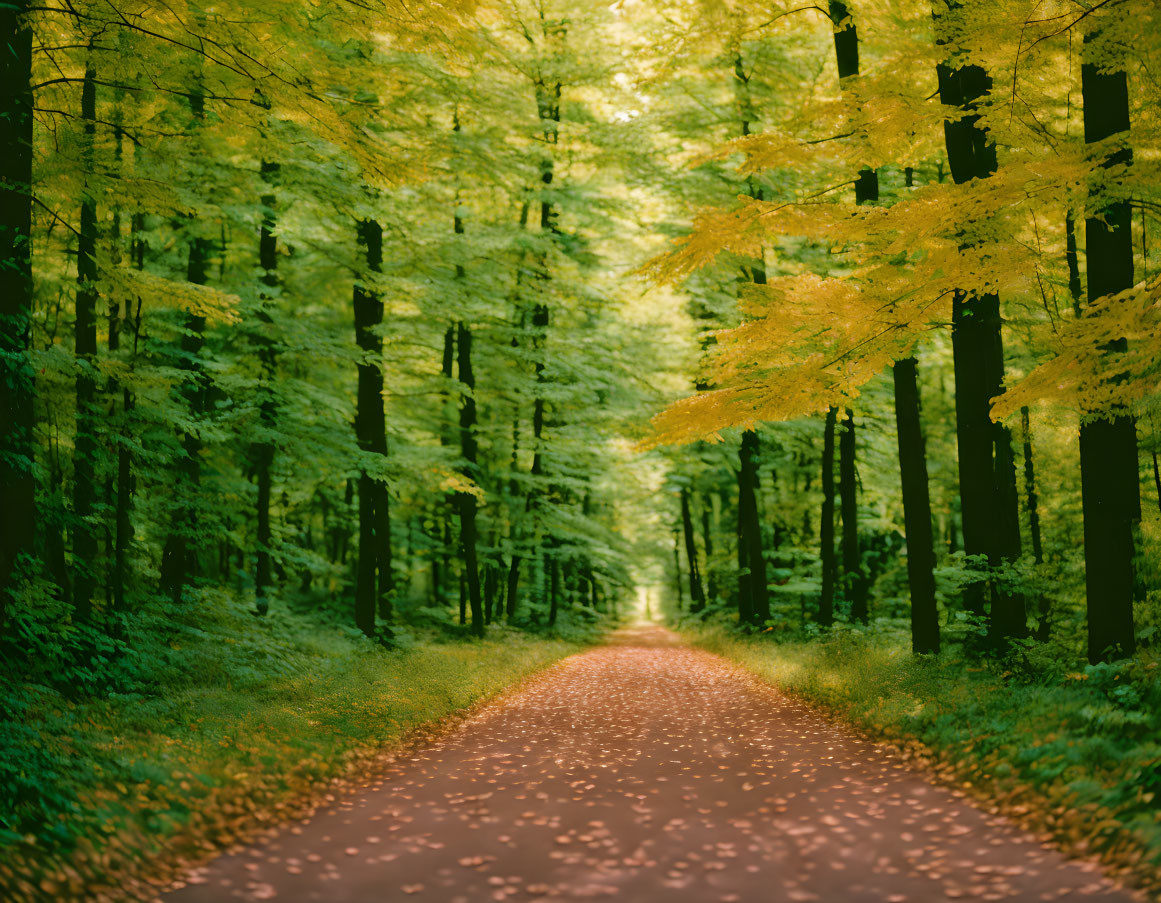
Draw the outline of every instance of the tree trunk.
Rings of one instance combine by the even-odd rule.
[[[255,580],[256,608],[259,614],[266,615],[269,606],[267,595],[271,582],[271,538],[270,507],[275,444],[267,437],[255,444],[253,451],[256,468],[257,494],[257,539]],[[275,327],[265,305],[271,296],[262,292],[257,315],[259,322],[257,342],[262,373],[259,408],[260,425],[264,433],[275,430],[277,413],[273,387],[276,376],[276,340],[269,332]],[[259,245],[259,265],[263,272],[262,281],[264,287],[273,291],[278,287],[275,194],[269,193],[260,198],[263,211]],[[262,161],[261,169],[262,180],[271,186],[276,183],[280,166],[276,163]]]
[[[1043,551],[1039,512],[1038,493],[1036,488],[1035,473],[1030,425],[1030,412],[1027,406],[1021,408],[1021,418],[1026,504],[1028,512],[1030,536],[1032,543],[1034,560],[1037,565],[1043,563]]]
[[[1018,498],[1010,432],[1003,424],[991,422],[991,399],[1003,392],[1004,366],[999,298],[993,293],[978,295],[957,291],[953,301],[953,356],[956,386],[956,417],[964,548],[969,556],[985,556],[991,568],[1020,558]],[[980,120],[976,105],[991,91],[992,79],[980,66],[964,65],[954,69],[940,62],[937,72],[941,104],[957,107],[965,114],[944,124],[947,157],[955,184],[991,177],[998,168],[996,150]],[[992,642],[1001,643],[1008,637],[1026,635],[1025,601],[1022,596],[993,586],[989,626]],[[972,582],[965,592],[965,605],[976,614],[984,614],[988,586],[983,579]]]
[[[686,486],[681,489],[681,503],[683,528],[689,575],[691,611],[696,613],[702,611],[705,607],[706,600],[702,585],[696,543],[690,506],[689,490]]]
[[[823,497],[820,527],[820,555],[822,568],[821,587],[818,615],[818,623],[824,627],[832,626],[834,619],[834,599],[837,568],[834,545],[834,513],[835,505],[834,472],[835,434],[837,409],[832,406],[828,408],[825,419],[821,478]]]
[[[4,631],[7,606],[17,591],[21,557],[32,554],[37,525],[34,471],[34,372],[30,362],[33,289],[31,229],[33,138],[33,94],[31,89],[32,35],[28,0],[11,0],[0,7],[0,81],[0,223],[0,453],[0,485],[5,493],[0,512],[0,636]]]
[[[1026,504],[1029,520],[1029,530],[1033,548],[1034,561],[1038,565],[1043,564],[1043,552],[1039,510],[1039,501],[1036,482],[1030,423],[1030,412],[1028,407],[1021,407],[1021,420]],[[1035,637],[1039,642],[1047,642],[1050,631],[1050,604],[1049,597],[1041,593],[1037,601],[1038,616]]]
[[[195,430],[184,432],[181,438],[183,456],[179,461],[175,483],[175,517],[162,553],[160,572],[160,589],[176,605],[181,602],[186,585],[197,576],[202,539],[199,533],[199,513],[202,441]],[[205,343],[206,317],[192,312],[186,315],[180,346],[181,355],[180,368],[187,372],[181,388],[191,422],[199,423],[205,414],[207,402],[207,379],[199,359]],[[186,281],[195,285],[206,285],[213,241],[199,234],[197,220],[191,217],[188,228],[192,234],[188,253]],[[199,83],[188,96],[195,129],[199,129],[204,119],[205,95]]]
[[[460,416],[461,453],[465,461],[464,476],[474,480],[478,477],[477,455],[475,383],[471,360],[472,338],[470,328],[461,321],[458,326],[457,340],[459,380],[462,386]],[[481,638],[484,634],[484,620],[477,554],[476,496],[470,492],[458,492],[457,496],[461,525],[461,539],[471,611],[473,633]]]
[[[841,506],[843,532],[842,541],[845,596],[850,600],[850,619],[864,623],[868,621],[867,592],[866,581],[862,566],[857,517],[857,476],[855,467],[856,453],[856,438],[853,411],[846,409],[839,445],[839,459]]]
[[[1131,656],[1135,650],[1133,606],[1134,584],[1134,534],[1140,517],[1139,470],[1135,417],[1124,407],[1098,412],[1080,426],[1080,446],[1085,553],[1089,659],[1092,663]],[[1107,202],[1097,196],[1091,198],[1085,223],[1088,302],[1129,289],[1133,283],[1133,257],[1130,202],[1126,199]],[[1127,77],[1125,70],[1109,71],[1106,63],[1083,62],[1081,67],[1085,143],[1093,144],[1130,130]],[[1131,159],[1131,150],[1126,146],[1107,157],[1104,166],[1127,164]],[[1110,342],[1109,351],[1123,351],[1127,346],[1123,339]],[[1084,41],[1089,44],[1095,35],[1089,34]]]
[[[116,466],[114,497],[114,535],[112,555],[112,565],[109,576],[109,592],[114,612],[125,611],[125,599],[128,549],[134,535],[130,515],[132,497],[132,455],[126,434],[131,428],[129,420],[135,404],[134,397],[127,387],[120,386],[122,400],[122,435],[116,445]],[[144,269],[144,214],[137,213],[132,216],[130,226],[129,265],[138,270]],[[108,309],[108,349],[112,356],[120,350],[122,333],[120,304],[113,300]],[[135,315],[131,310],[127,299],[123,316],[128,322],[132,316],[133,330],[133,359],[136,359],[140,334],[141,304],[139,299]],[[113,241],[119,256],[120,234],[120,211],[114,213],[114,230]],[[121,134],[117,133],[117,160],[121,159]],[[115,391],[120,385],[114,379],[111,386]]]
[[[857,28],[845,2],[841,0],[829,0],[828,13],[834,27],[833,37],[838,75],[840,83],[847,78],[859,75],[859,50]],[[856,203],[861,203],[878,200],[879,194],[877,171],[865,167],[858,174],[855,185]]]
[[[1161,468],[1158,461],[1158,454],[1155,450],[1152,454],[1153,473],[1155,482],[1155,488],[1157,492],[1159,510],[1161,508]]]
[[[514,552],[511,558],[507,576],[507,581],[505,605],[505,617],[510,623],[514,617],[516,611],[518,600],[519,575],[521,559],[519,555]]]
[[[550,607],[548,621],[548,626],[555,626],[558,616],[560,588],[560,562],[556,554],[551,554],[549,564],[549,585]]]
[[[714,547],[711,525],[711,512],[705,501],[704,494],[701,498],[701,523],[706,566],[709,599],[716,600],[718,596],[715,571],[712,562]]]
[[[907,561],[911,603],[912,648],[914,653],[937,653],[940,647],[940,638],[933,572],[935,561],[926,459],[917,376],[917,361],[913,356],[896,362],[893,366],[895,408],[907,549]]]
[[[384,622],[390,618],[391,567],[388,501],[385,483],[367,473],[370,461],[365,461],[359,477],[359,543],[355,606],[356,625],[369,637],[375,633],[376,607]],[[353,299],[356,340],[362,356],[358,364],[358,388],[355,427],[358,444],[364,456],[377,455],[385,457],[387,453],[383,397],[382,340],[378,332],[383,320],[383,304],[378,292],[357,281],[354,288]],[[372,274],[382,272],[382,228],[376,220],[362,220],[357,223],[357,242],[364,248],[367,270]]]
[[[756,431],[748,430],[743,433],[739,454],[739,568],[743,575],[739,582],[739,612],[742,620],[761,624],[769,617],[769,604],[757,498],[758,475],[757,462],[759,440]],[[744,137],[751,133],[751,127],[756,118],[749,86],[751,75],[747,75],[741,51],[737,48],[734,58],[733,82],[740,134]],[[755,284],[764,285],[767,281],[763,258],[752,261],[747,276]],[[762,189],[751,180],[747,181],[746,194],[755,199],[762,199]]]
[[[431,568],[433,604],[442,604],[447,601],[444,590],[444,576],[451,573],[450,548],[451,526],[446,522],[452,515],[445,516],[446,495],[442,495],[436,502],[433,515],[435,545],[432,550]],[[446,327],[444,337],[441,370],[445,386],[450,387],[455,374],[455,324]],[[454,426],[446,415],[448,403],[447,391],[441,391],[443,414],[440,425],[440,445],[448,449],[454,440],[453,435]]]
[[[736,523],[736,552],[738,575],[738,614],[740,624],[750,624],[753,619],[753,602],[751,584],[751,577],[748,564],[748,546],[746,537],[745,518],[743,512],[743,500],[745,496],[745,469],[743,464],[744,456],[740,448],[739,456],[740,460],[737,480],[738,486],[738,499]]]
[[[839,450],[840,485],[842,500],[844,589],[851,606],[851,619],[866,623],[868,617],[865,580],[862,573],[858,534],[857,482],[855,468],[856,440],[853,412],[846,408]],[[835,28],[834,41],[837,68],[840,82],[859,73],[859,53],[857,29],[845,3],[840,0],[829,0],[829,15]],[[864,167],[857,176],[855,186],[856,204],[875,202],[879,197],[878,175],[875,170]]]
[[[74,442],[74,490],[73,567],[75,572],[73,602],[75,617],[83,621],[91,618],[97,566],[97,539],[91,519],[93,515],[97,450],[95,406],[96,396],[95,361],[97,350],[97,275],[96,252],[98,226],[95,195],[87,184],[81,201],[77,267],[77,285],[75,305],[75,353],[78,363],[76,382],[76,432]],[[81,114],[84,125],[83,165],[87,176],[93,175],[96,108],[95,71],[91,61],[86,69],[82,85]]]
[[[761,536],[756,494],[759,448],[759,437],[755,431],[749,430],[743,433],[741,450],[740,486],[743,491],[739,506],[746,548],[746,562],[749,572],[750,614],[752,622],[760,625],[770,618],[770,613],[765,562]]]
[[[684,605],[684,588],[680,557],[680,544],[679,533],[675,529],[674,534],[673,556],[674,564],[674,583],[676,598],[677,610],[682,612]]]

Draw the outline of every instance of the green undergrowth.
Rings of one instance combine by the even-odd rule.
[[[148,878],[251,835],[257,829],[293,815],[337,780],[371,766],[383,750],[429,725],[494,695],[580,648],[599,634],[598,624],[565,624],[551,635],[491,626],[484,640],[471,640],[459,631],[431,625],[398,628],[391,647],[366,639],[323,610],[295,613],[277,609],[261,619],[227,593],[206,590],[184,610],[138,611],[115,643],[72,634],[67,643],[85,650],[82,662],[67,649],[54,649],[57,673],[20,673],[3,686],[0,705],[0,900],[150,897]]]
[[[1048,832],[1068,851],[1097,856],[1161,899],[1161,670],[1154,652],[1136,661],[1068,669],[1059,665],[1051,652],[1029,644],[1000,661],[980,660],[953,649],[934,657],[912,657],[903,625],[885,621],[864,630],[841,624],[826,636],[775,640],[768,634],[745,635],[725,623],[688,621],[675,625],[694,645],[734,661],[763,680],[855,724],[875,738],[887,740],[934,769],[941,778],[962,787],[1034,829]]]

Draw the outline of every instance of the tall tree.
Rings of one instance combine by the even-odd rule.
[[[968,556],[985,556],[991,568],[1017,560],[1021,552],[1017,493],[1011,435],[1006,425],[991,419],[991,401],[1004,390],[1004,363],[999,296],[995,293],[956,290],[953,297],[952,332],[956,393],[956,417],[964,548]],[[947,156],[954,183],[960,185],[994,176],[998,167],[996,147],[982,121],[979,107],[991,90],[993,80],[981,66],[955,55],[937,65],[940,102],[957,111],[943,123]],[[992,584],[989,629],[994,641],[1026,634],[1025,602],[1021,594]],[[968,608],[983,615],[988,588],[985,580],[974,580],[965,590]],[[937,15],[937,42],[946,47],[951,21],[962,4],[951,0],[948,12]],[[964,234],[961,247],[969,248],[975,238]]]
[[[358,479],[359,539],[355,606],[356,625],[369,637],[375,633],[376,611],[385,620],[390,614],[388,602],[392,588],[390,530],[386,485],[382,473],[387,452],[383,389],[382,339],[379,330],[383,321],[384,306],[375,278],[383,270],[383,229],[375,218],[357,221],[357,241],[364,254],[365,273],[355,283],[353,297],[356,343],[360,351],[358,363],[358,388],[355,428],[358,444],[363,456]]]
[[[922,427],[916,361],[912,356],[896,362],[893,367],[895,406],[907,549],[907,562],[911,601],[912,650],[917,653],[934,653],[940,650],[940,637],[934,575],[935,556],[924,436]]]
[[[680,496],[682,524],[688,568],[691,611],[696,613],[701,611],[705,608],[706,600],[701,578],[696,541],[690,503],[690,491],[688,486],[682,486]]]
[[[1088,656],[1092,663],[1131,655],[1135,649],[1133,610],[1134,580],[1134,529],[1141,516],[1136,421],[1128,409],[1116,406],[1110,411],[1090,412],[1080,427],[1080,445],[1088,623]],[[1085,220],[1088,303],[1132,288],[1134,271],[1130,199],[1109,199],[1094,191]],[[1128,78],[1123,66],[1113,66],[1100,56],[1100,32],[1090,32],[1085,39],[1086,57],[1082,64],[1084,140],[1089,146],[1122,134],[1126,143],[1104,157],[1104,168],[1128,164],[1132,153],[1127,141],[1130,128]],[[1110,352],[1125,351],[1127,342],[1116,338],[1107,347]]]
[[[461,386],[460,422],[461,453],[464,460],[464,477],[474,481],[478,479],[478,447],[475,434],[477,419],[475,392],[475,378],[472,367],[472,334],[469,326],[462,321],[458,325],[457,335],[458,375]],[[461,523],[461,541],[471,613],[473,633],[481,638],[484,634],[484,620],[477,549],[478,539],[476,496],[469,490],[456,493]],[[457,230],[462,233],[462,221],[456,217]]]
[[[835,459],[835,438],[837,411],[832,405],[825,414],[821,481],[823,497],[820,528],[821,587],[817,622],[824,627],[832,626],[834,619],[836,572],[834,537],[835,503],[834,469]]]
[[[24,0],[0,4],[0,137],[0,369],[0,486],[4,486],[4,503],[0,512],[0,632],[4,630],[5,614],[17,586],[19,558],[32,553],[37,521],[34,468],[34,372],[30,360],[33,295],[32,266],[33,112],[31,3]]]
[[[84,133],[82,161],[87,177],[80,213],[80,230],[78,235],[75,346],[78,369],[76,380],[76,429],[74,443],[74,492],[73,559],[76,575],[73,584],[73,604],[77,618],[84,620],[92,615],[92,598],[97,576],[97,540],[93,518],[96,493],[95,476],[98,449],[95,406],[97,386],[95,364],[97,349],[97,209],[93,183],[95,161],[96,105],[96,73],[90,57],[82,83],[81,111]]]

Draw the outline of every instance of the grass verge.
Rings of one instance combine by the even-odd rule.
[[[1010,816],[1035,833],[1047,834],[1068,853],[1099,857],[1111,871],[1161,900],[1161,669],[1155,659],[1088,667],[1073,673],[1059,672],[1021,652],[1002,664],[981,662],[950,651],[936,657],[912,657],[905,634],[888,626],[863,630],[840,626],[825,638],[774,641],[764,635],[744,635],[721,623],[688,621],[674,625],[696,646],[729,659],[769,683],[856,726],[874,739],[887,741],[949,783],[965,789],[987,807]]]
[[[582,633],[567,640],[492,626],[486,639],[474,642],[432,631],[402,631],[393,650],[315,617],[281,612],[264,619],[254,618],[243,605],[224,595],[198,606],[198,618],[164,625],[139,623],[140,645],[130,635],[125,645],[130,651],[109,672],[111,691],[80,696],[44,680],[16,682],[2,689],[7,711],[0,725],[0,900],[147,899],[178,869],[307,810],[340,783],[380,764],[385,750],[438,729],[438,722],[496,695],[586,645]]]

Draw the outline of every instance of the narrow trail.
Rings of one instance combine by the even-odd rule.
[[[964,899],[1035,901],[1129,901],[1137,898],[1105,880],[1091,864],[1074,863],[1023,832],[903,767],[889,754],[740,672],[721,658],[682,646],[674,633],[652,625],[618,632],[607,645],[570,658],[389,769],[379,780],[253,848],[220,858],[190,875],[185,886],[165,897],[175,903],[230,900],[341,901],[429,901],[443,903],[536,899],[777,903],[781,901],[886,901],[900,903]]]

